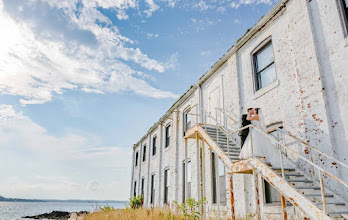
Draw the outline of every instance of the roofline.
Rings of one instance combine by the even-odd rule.
[[[236,44],[231,47],[211,68],[210,70],[206,72],[203,76],[200,77],[198,83],[194,85],[175,102],[171,107],[147,132],[137,143],[133,145],[133,150],[137,146],[151,133],[166,119],[167,119],[169,115],[173,113],[173,111],[190,97],[195,91],[199,87],[225,63],[226,61],[242,47],[261,29],[276,15],[283,9],[290,0],[281,0],[263,17],[249,30],[238,40]]]

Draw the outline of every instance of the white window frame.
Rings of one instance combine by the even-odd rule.
[[[271,35],[269,37],[262,41],[251,53],[251,57],[252,73],[253,79],[254,93],[258,93],[259,91],[263,90],[268,87],[273,85],[277,80],[278,82],[278,75],[276,69],[276,59],[274,55],[274,46]],[[259,53],[267,47],[270,45],[272,45],[273,51],[272,49],[273,57],[273,66],[274,64],[275,72],[276,76],[274,81],[265,86],[261,88],[259,88],[259,83],[260,85],[257,69],[257,61],[256,57],[258,53]],[[269,66],[272,65],[271,63]]]
[[[348,36],[348,14],[346,14],[346,12],[344,8],[343,2],[341,2],[346,0],[337,0],[338,8],[340,16],[340,18],[344,34],[344,37],[347,38]],[[348,1],[346,1],[346,4],[348,4]]]

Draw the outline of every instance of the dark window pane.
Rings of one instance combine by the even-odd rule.
[[[268,85],[272,82],[276,80],[276,75],[274,62],[273,64],[261,72],[259,74],[259,88],[262,88]]]
[[[170,143],[170,138],[171,126],[170,125],[166,127],[166,140],[165,147],[168,147]]]
[[[153,149],[152,154],[153,156],[156,155],[156,146],[157,136],[153,138]]]
[[[136,196],[136,187],[137,183],[136,185],[137,182],[135,180],[134,185],[134,190],[133,195]]]
[[[263,69],[269,65],[270,64],[274,62],[273,52],[273,48],[271,43],[270,45],[263,49],[263,50],[256,54],[257,62],[257,72],[261,71]]]
[[[169,191],[170,179],[169,170],[165,170],[164,183],[165,190],[164,193],[164,203],[167,204],[168,200]]]
[[[136,153],[135,164],[135,166],[138,166],[138,159],[139,155],[137,151]]]
[[[155,193],[155,185],[154,187],[155,181],[155,175],[154,173],[151,177],[151,194],[150,203],[152,204],[154,203]]]
[[[144,145],[143,150],[143,161],[142,159],[143,163],[146,159],[146,145]]]
[[[346,29],[348,29],[348,0],[342,0],[342,7],[343,7],[342,11],[344,19]]]
[[[279,203],[281,202],[281,197],[278,191],[273,187],[266,181],[264,181],[265,190],[265,194],[266,204]]]
[[[144,184],[145,180],[143,177],[141,184],[141,195],[145,196],[144,195]]]
[[[213,152],[211,155],[211,162],[212,178],[212,183],[213,187],[212,192],[213,196],[212,200],[213,198],[213,204],[216,204],[217,200],[217,191],[216,186],[217,188],[216,177],[216,171],[215,160],[215,156]]]

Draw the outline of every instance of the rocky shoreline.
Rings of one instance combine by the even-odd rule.
[[[66,220],[83,220],[83,218],[90,212],[85,211],[75,212],[69,213],[71,212],[59,211],[53,211],[50,213],[46,213],[38,215],[32,216],[25,216],[21,218],[41,219],[49,219]]]

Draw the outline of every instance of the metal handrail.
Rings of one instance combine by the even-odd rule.
[[[324,156],[332,160],[333,160],[339,164],[347,168],[348,168],[348,165],[329,155],[328,155],[325,153],[319,150],[313,146],[310,145],[298,138],[294,135],[289,132],[289,131],[282,129],[278,129],[280,128],[276,129],[278,131],[286,134],[290,136],[290,137],[295,139],[296,141],[301,143],[315,151]]]
[[[215,118],[208,112],[197,103],[198,104],[196,104],[192,106],[190,112],[195,107],[203,112],[205,116],[204,121],[204,127],[206,131],[206,124],[207,126],[206,120],[206,116],[208,113],[208,116],[216,122],[216,131],[217,137],[216,135],[217,140],[217,144],[220,148],[219,143],[219,135],[218,133],[220,129],[226,135],[227,143],[228,157],[230,157],[230,146],[228,132],[224,127],[219,124],[217,117],[217,107],[216,110],[216,118]],[[196,117],[201,115],[196,112]],[[198,124],[199,124],[197,119],[196,122]],[[203,125],[203,120],[202,123]]]
[[[240,121],[241,121],[239,116],[234,113],[234,112],[226,110],[222,108],[218,108],[220,111],[226,115],[226,117],[228,117],[233,121],[236,123],[240,123]],[[232,114],[237,118],[239,119],[237,120],[236,120],[226,113],[230,113]]]
[[[321,151],[315,147],[308,144],[302,140],[298,138],[294,135],[292,134],[288,131],[284,129],[278,129],[280,128],[276,129],[278,131],[288,135],[296,140],[301,143],[307,146],[313,150],[326,157],[347,168],[348,168],[348,165],[329,155]],[[228,116],[227,113],[231,113],[235,116],[237,117],[236,114],[230,111],[225,110],[221,108],[219,108],[221,111],[222,112]],[[246,126],[236,131],[232,132],[227,135],[231,135],[236,133],[240,131],[250,127],[251,126]],[[229,118],[235,122],[235,120],[230,117]]]
[[[250,129],[251,141],[252,142],[252,129],[254,129],[258,132],[265,136],[276,144],[276,147],[279,151],[280,160],[281,168],[281,174],[285,181],[286,181],[283,162],[283,154],[281,147],[289,151],[312,166],[313,168],[313,175],[315,167],[318,171],[323,207],[323,211],[326,216],[327,212],[327,206],[325,196],[325,189],[324,185],[323,176],[325,174],[344,186],[348,188],[348,184],[328,171],[314,163],[313,160],[311,161],[303,156],[302,155],[285,144],[282,143],[278,140],[260,129],[251,124],[231,132],[228,132],[227,129],[220,125],[218,119],[218,111],[222,112],[226,118],[228,118],[235,123],[239,123],[226,113],[228,112],[221,108],[216,108],[216,118],[215,118],[198,104],[196,104],[197,108],[203,111],[204,115],[205,115],[204,122],[206,125],[206,117],[207,115],[216,122],[217,142],[218,147],[219,145],[219,129],[225,133],[227,139],[228,155],[229,160],[230,158],[229,139],[232,135],[245,129]],[[315,151],[320,153],[320,154],[325,156],[347,168],[348,168],[348,165],[343,163],[340,161],[322,152],[316,148],[304,142],[289,132],[284,130],[276,129],[284,134],[286,134],[293,138],[297,141],[309,147]],[[285,211],[286,203],[284,198],[282,195],[282,200],[283,212]],[[253,156],[253,144],[251,143],[252,147],[251,151]],[[196,115],[198,117],[198,111]],[[232,111],[231,113],[235,115]],[[198,123],[198,120],[195,122]]]
[[[236,133],[248,128],[253,129],[265,136],[276,144],[276,147],[279,151],[281,167],[281,174],[285,181],[286,181],[285,177],[283,161],[283,153],[281,147],[289,151],[312,166],[314,174],[314,167],[319,171],[318,173],[319,177],[324,214],[327,214],[327,206],[325,196],[325,190],[323,178],[323,174],[325,174],[344,186],[348,188],[348,184],[328,171],[314,163],[313,160],[311,161],[303,156],[302,155],[285,144],[281,143],[280,141],[258,128],[251,124],[236,130],[229,133],[223,126],[219,125],[218,118],[218,110],[234,122],[237,123],[237,121],[235,120],[226,113],[227,111],[221,108],[216,108],[216,118],[215,118],[198,104],[197,104],[192,107],[197,106],[201,110],[202,110],[205,116],[204,121],[206,125],[206,115],[207,115],[216,122],[217,142],[218,147],[219,139],[219,129],[223,131],[226,135],[228,148],[228,156],[230,160],[229,137]],[[283,133],[288,135],[293,138],[297,141],[309,147],[315,151],[320,153],[320,154],[325,156],[347,168],[348,168],[348,165],[322,152],[316,148],[304,142],[289,132],[284,130],[276,129]],[[286,205],[285,198],[282,197],[282,202],[283,210]],[[251,143],[252,141],[252,132],[250,132],[251,136]],[[199,116],[198,112],[195,116]],[[252,153],[253,151],[253,143],[252,145]],[[195,122],[198,123],[198,120]]]
[[[346,183],[342,180],[325,170],[316,164],[312,162],[291,148],[281,143],[281,142],[274,138],[262,131],[258,128],[253,125],[248,125],[237,131],[235,132],[238,132],[247,128],[251,128],[256,130],[263,135],[275,142],[279,145],[289,150],[299,157],[319,170],[323,172],[331,177],[337,181],[344,185],[348,188],[348,184]]]

